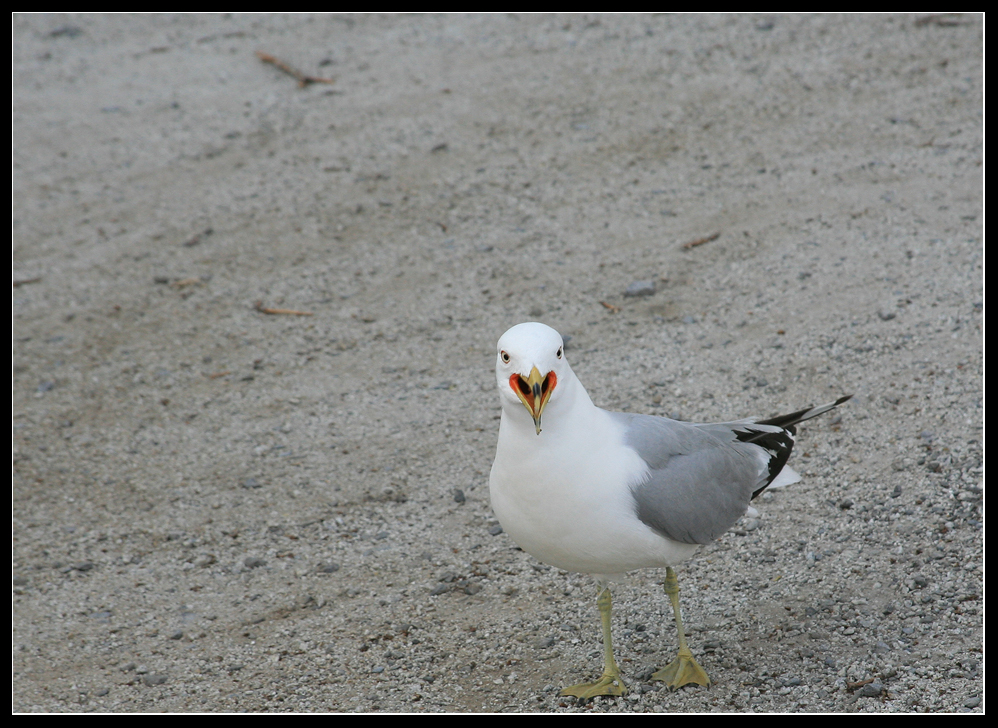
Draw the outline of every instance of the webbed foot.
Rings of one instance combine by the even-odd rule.
[[[710,686],[710,681],[706,673],[693,658],[692,655],[685,655],[681,654],[673,662],[653,674],[651,679],[664,681],[671,691],[688,684],[696,684],[706,687]]]
[[[627,694],[627,689],[619,675],[609,675],[605,673],[598,682],[575,685],[564,689],[560,692],[560,696],[573,696],[578,698],[587,699],[599,696],[621,696]]]

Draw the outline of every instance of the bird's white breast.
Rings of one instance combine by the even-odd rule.
[[[667,566],[688,558],[697,547],[675,542],[658,535],[637,518],[630,486],[648,476],[647,464],[623,442],[623,433],[605,412],[583,401],[560,413],[555,405],[545,415],[545,426],[538,436],[529,420],[504,410],[490,482],[492,506],[505,531],[520,547],[542,561],[565,570],[595,574],[617,574],[639,568]]]

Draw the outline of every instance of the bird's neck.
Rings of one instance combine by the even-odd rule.
[[[579,433],[575,432],[580,423],[593,423],[592,412],[597,409],[585,389],[571,371],[560,379],[557,386],[560,391],[549,402],[542,415],[542,435],[537,435],[533,421],[526,409],[518,403],[505,402],[504,406],[502,427],[508,427],[523,437],[532,438],[540,437],[547,440],[563,437],[578,437]]]

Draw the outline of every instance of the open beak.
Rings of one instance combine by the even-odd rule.
[[[513,374],[509,381],[511,387],[531,415],[535,424],[536,432],[539,436],[541,430],[541,415],[545,406],[549,400],[557,383],[557,378],[553,370],[546,375],[542,376],[536,367],[533,367],[528,377],[524,378],[521,374]]]

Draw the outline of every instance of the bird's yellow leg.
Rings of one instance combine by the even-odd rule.
[[[605,666],[603,674],[597,682],[572,686],[562,690],[560,696],[573,696],[585,699],[603,695],[614,696],[620,696],[626,694],[627,690],[622,679],[613,654],[611,634],[611,594],[609,588],[603,588],[598,595],[597,603],[601,617],[604,649],[604,658]]]
[[[679,590],[676,575],[672,568],[668,566],[664,588],[669,597],[673,607],[678,633],[679,650],[677,659],[652,675],[652,679],[664,681],[671,690],[675,690],[687,684],[693,683],[706,687],[710,686],[710,681],[706,673],[693,658],[692,654],[686,643],[679,602]]]

